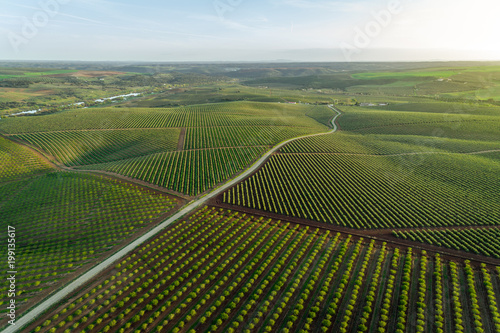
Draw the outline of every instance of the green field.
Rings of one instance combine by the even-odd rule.
[[[459,73],[459,70],[452,71],[448,70],[435,70],[431,71],[425,71],[403,72],[389,72],[367,73],[356,73],[351,76],[358,79],[365,79],[369,80],[383,78],[387,78],[391,79],[396,78],[396,79],[411,78],[434,77],[443,78],[447,78],[454,75]]]
[[[447,113],[452,109],[457,109],[457,103],[423,103],[421,113],[418,108],[418,103],[388,105],[384,111],[359,107],[340,107],[344,113],[339,119],[340,133],[297,140],[281,149],[281,153],[273,156],[267,164],[253,176],[224,194],[222,201],[229,204],[353,228],[389,228],[448,226],[498,225],[500,218],[497,212],[500,207],[498,196],[500,165],[486,155],[500,152],[500,113],[496,107],[477,106],[473,107],[464,106],[464,112],[458,115]],[[475,175],[465,179],[463,175]]]
[[[41,173],[48,171],[51,169],[50,165],[40,157],[25,147],[16,144],[0,136],[0,183],[7,181],[34,174]]]
[[[193,127],[228,126],[289,126],[322,128],[317,122],[310,118],[305,116],[314,106],[267,103],[235,102],[231,103],[211,104],[177,108],[100,108],[73,110],[40,117],[26,117],[10,118],[0,124],[0,131],[9,134],[77,130],[104,129],[144,128]]]
[[[457,153],[469,153],[493,150],[500,150],[500,144],[496,141],[467,140],[442,137],[417,135],[371,134],[362,134],[358,132],[340,132],[335,135],[304,139],[292,143],[283,148],[281,152],[288,153],[317,153],[350,154],[387,155],[410,153],[444,153],[448,152]]]
[[[494,227],[496,228],[460,230],[454,230],[432,231],[420,230],[404,232],[394,232],[395,236],[401,238],[424,243],[441,246],[452,249],[458,250],[462,250],[473,253],[492,257],[496,258],[500,258],[500,254],[498,241],[500,237],[500,228]]]
[[[176,150],[181,129],[173,128],[171,129],[155,129],[145,130],[139,129],[113,130],[60,131],[54,132],[44,132],[29,134],[15,135],[14,138],[27,142],[42,149],[67,166],[94,164],[126,159],[132,157],[145,155],[168,151]]]
[[[14,74],[5,74],[4,71],[0,69],[0,80],[12,78],[27,78],[39,76],[43,76],[60,74],[64,74],[76,72],[77,71],[71,70],[60,70],[44,71],[40,72],[36,71],[25,72],[21,74],[20,73]]]
[[[242,171],[266,151],[268,147],[258,146],[253,147],[192,150],[156,154],[114,162],[80,167],[79,169],[96,170],[103,170],[140,180],[172,190],[176,192],[192,196],[196,196],[214,187]]]
[[[327,106],[300,105],[254,102],[233,102],[221,104],[211,104],[174,108],[151,109],[143,108],[102,108],[73,110],[40,117],[24,117],[8,119],[0,124],[0,129],[12,137],[35,146],[68,167],[78,167],[89,170],[109,171],[158,185],[182,194],[195,196],[200,194],[242,171],[273,145],[293,137],[326,131],[328,127],[319,123],[327,124],[333,113]]]
[[[148,228],[172,210],[177,205],[177,200],[166,195],[145,190],[136,186],[96,176],[63,172],[52,172],[37,178],[6,183],[0,183],[0,223],[2,228],[7,230],[7,226],[14,226],[17,236],[16,247],[18,255],[16,263],[20,270],[16,277],[17,287],[16,295],[20,312],[30,307],[30,300],[53,291],[53,285],[83,271],[79,268],[91,267],[97,259],[108,255],[118,246],[144,228]],[[2,285],[0,303],[7,302],[7,286]],[[6,272],[1,272],[2,281],[6,279]]]
[[[468,263],[442,260],[440,256],[415,251],[390,248],[384,244],[302,227],[269,219],[258,218],[235,212],[205,207],[190,217],[169,228],[122,260],[106,273],[105,277],[80,291],[75,297],[31,325],[27,332],[74,329],[82,332],[107,331],[231,332],[244,331],[284,332],[321,331],[346,332],[404,332],[411,327],[419,331],[484,331],[493,332],[498,314],[496,299],[500,294],[495,270],[488,268],[477,271]],[[475,281],[494,281],[484,285]],[[487,292],[490,297],[479,297]]]
[[[283,332],[352,332],[403,333],[500,332],[500,247],[500,105],[497,101],[500,78],[499,63],[379,63],[181,64],[75,63],[57,66],[48,62],[29,68],[13,65],[0,71],[0,225],[16,228],[16,300],[18,317],[185,206],[192,210],[162,230],[22,328],[22,332]],[[274,146],[293,137],[248,177],[215,196],[210,192],[248,169]],[[136,98],[107,100],[103,105],[95,99],[140,92]],[[6,312],[8,284],[0,284],[2,313]],[[36,115],[11,116],[19,111],[40,110]],[[0,277],[6,281],[5,269]]]
[[[392,228],[461,225],[497,225],[500,220],[500,203],[497,196],[500,183],[495,177],[500,171],[498,163],[482,157],[451,154],[385,156],[376,156],[324,154],[306,154],[277,154],[256,174],[224,194],[223,201],[230,204],[328,223],[353,228]],[[474,171],[475,178],[464,180],[463,175]]]

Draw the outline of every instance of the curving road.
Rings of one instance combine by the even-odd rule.
[[[189,203],[182,208],[175,214],[148,232],[114,254],[74,280],[63,288],[55,293],[39,304],[34,307],[20,318],[16,320],[16,324],[8,327],[1,332],[5,333],[17,332],[55,304],[63,300],[66,296],[80,288],[83,285],[102,272],[110,266],[171,224],[187,214],[192,212],[212,198],[220,194],[229,188],[235,185],[249,176],[265,163],[270,156],[284,146],[289,143],[299,139],[329,134],[337,131],[336,119],[342,114],[332,105],[327,106],[338,114],[331,119],[332,130],[328,132],[308,135],[298,137],[287,140],[275,146],[265,154],[242,174],[220,186],[204,196]]]

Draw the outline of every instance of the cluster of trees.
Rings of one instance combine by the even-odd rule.
[[[348,262],[345,270],[340,282],[333,295],[334,297],[328,306],[327,313],[333,317],[338,314],[338,309],[340,301],[343,297],[344,291],[349,283],[354,266],[355,263],[360,253],[363,240],[361,238],[357,243],[351,256]],[[331,327],[332,323],[330,320],[322,321],[322,329],[323,331],[327,330]]]
[[[324,233],[315,247],[308,257],[307,261],[303,264],[292,286],[289,291],[292,295],[295,291],[295,290],[304,279],[307,279],[305,287],[299,297],[293,311],[293,316],[297,317],[304,309],[310,296],[310,294],[314,292],[316,284],[325,265],[327,260],[333,249],[335,243],[331,243],[327,250],[328,251],[321,251],[323,255],[320,260],[317,268],[308,279],[307,273],[315,260],[327,239],[326,239],[329,233]],[[272,327],[274,326],[274,318],[272,323],[268,324],[269,331],[272,331]],[[304,329],[308,330],[311,323],[307,322],[304,327]],[[292,327],[288,327],[289,330]]]
[[[281,247],[276,248],[270,253],[265,261],[261,265],[257,266],[268,252],[274,245],[285,231],[284,227],[271,226],[264,234],[270,233],[273,235],[270,240],[268,240],[260,251],[255,255],[250,263],[245,266],[245,270],[243,276],[240,275],[239,281],[228,288],[225,292],[221,294],[210,309],[205,312],[200,322],[204,322],[207,321],[218,312],[221,307],[223,309],[220,318],[213,320],[209,330],[214,331],[218,329],[225,321],[229,319],[229,315],[236,307],[243,297],[237,296],[237,300],[234,299],[230,300],[228,296],[232,293],[235,287],[242,281],[246,274],[247,274],[254,270],[255,272],[250,280],[241,291],[245,293],[251,290],[251,286],[257,281],[280,251]],[[256,302],[263,292],[263,291],[270,282],[268,278],[261,283],[252,298]],[[230,275],[225,279],[219,281],[220,286],[216,286],[214,290],[221,288],[224,284],[226,280],[229,281]],[[250,256],[257,248],[256,246],[252,246],[248,252]],[[261,237],[261,242],[256,242],[257,246],[260,245],[263,240]],[[230,304],[225,307],[228,303]]]
[[[176,224],[115,266],[115,272],[69,305],[64,310],[40,320],[37,331],[128,332],[156,331],[185,332],[223,331],[228,332],[273,332],[281,329],[282,333],[315,331],[366,332],[371,329],[379,333],[391,332],[404,332],[408,327],[408,309],[416,309],[416,332],[424,332],[431,324],[426,312],[433,302],[434,331],[442,333],[444,328],[444,317],[452,315],[455,321],[454,330],[460,333],[470,328],[479,333],[488,323],[482,320],[478,293],[483,290],[470,263],[466,262],[463,269],[450,261],[450,287],[452,309],[444,307],[444,270],[440,256],[430,257],[423,250],[421,256],[414,255],[411,247],[403,256],[398,248],[388,251],[385,242],[377,253],[374,240],[367,244],[363,238],[353,244],[351,235],[340,241],[340,234],[331,235],[327,232],[218,209],[205,207],[191,217]],[[484,288],[488,294],[488,304],[497,332],[500,327],[497,306],[496,286],[487,267],[482,265]],[[483,325],[461,322],[470,309],[474,321],[479,320]],[[466,298],[469,303],[466,310],[462,310],[461,304]],[[416,304],[409,305],[410,290]]]
[[[276,276],[280,278],[275,282],[274,287],[272,292],[270,292],[267,300],[259,311],[260,313],[269,307],[270,303],[277,295],[279,291],[287,284],[289,276],[290,276],[300,261],[300,257],[296,256],[294,257],[293,261],[287,264],[287,259],[295,252],[297,247],[301,244],[301,240],[306,236],[306,230],[304,230],[297,235],[284,254],[279,257],[279,261],[270,273],[268,277],[259,287],[259,290],[263,290],[262,287],[268,284],[267,279],[272,279]],[[262,294],[257,292],[235,316],[236,318],[231,325],[227,332],[234,332],[241,325],[245,324],[245,318],[249,318],[249,313],[251,313],[258,300]],[[274,320],[277,320],[281,314],[292,296],[292,292],[288,291],[280,304],[277,308],[273,316]],[[246,293],[237,296],[242,300],[246,299],[243,297],[253,289],[252,285],[257,281],[253,276],[243,290]],[[294,231],[288,232],[279,246],[282,247],[290,241],[292,236],[298,228],[298,226],[292,229]],[[310,244],[312,238],[308,238],[302,246],[303,248],[307,248]],[[259,321],[261,316],[257,316]],[[253,321],[250,325],[255,324]]]
[[[322,285],[316,298],[316,302],[314,304],[309,310],[304,328],[304,330],[310,330],[310,326],[313,322],[318,321],[317,317],[323,306],[329,292],[329,288],[333,278],[339,267],[345,254],[347,249],[347,245],[350,241],[351,237],[348,237],[342,244],[333,265],[327,268],[328,273],[324,280]],[[340,234],[337,233],[334,239],[331,243],[327,251],[327,256],[322,258],[315,275],[319,275],[324,268],[327,263],[332,252],[338,241]],[[329,321],[333,317],[328,313],[325,320]]]
[[[164,290],[144,306],[146,308],[130,318],[123,328],[127,330],[131,327],[138,325],[140,330],[145,330],[161,315],[165,318],[159,326],[165,326],[184,311],[195,299],[204,294],[204,298],[199,301],[185,319],[195,316],[199,310],[209,299],[215,295],[217,289],[227,281],[224,277],[208,292],[203,292],[225,269],[257,234],[250,237],[245,244],[232,253],[230,257],[221,262],[226,255],[250,232],[252,228],[246,228],[239,236],[235,237],[248,223],[241,223],[242,216],[232,220],[227,219],[209,232],[200,232],[183,241],[193,245],[182,252],[181,257],[186,257],[182,254],[194,253],[189,257],[185,259],[164,279],[149,291],[152,295],[157,290]],[[133,304],[130,310],[134,309],[143,298],[147,298],[146,294]],[[173,282],[168,283],[168,288],[162,287],[175,276],[179,277]],[[224,215],[217,215],[213,221],[221,220]],[[236,268],[232,267],[227,274],[234,274]],[[177,324],[178,330],[183,327],[184,321]],[[209,249],[211,249],[206,255],[194,261]],[[144,280],[145,276],[141,276],[136,282]],[[143,283],[142,287],[147,288],[149,284]],[[199,283],[203,276],[207,277],[204,281]],[[186,265],[191,265],[184,271],[183,269]],[[136,291],[141,292],[142,288],[137,288]],[[200,267],[205,267],[196,274]],[[172,268],[168,264],[166,270]],[[159,280],[151,278],[151,282]],[[219,230],[220,225],[225,227]],[[134,298],[139,295],[130,295]],[[200,244],[207,244],[201,247]],[[230,241],[229,245],[224,245]],[[206,262],[211,258],[211,262]],[[197,248],[197,252],[193,253]],[[170,295],[167,299],[163,299]]]
[[[292,285],[288,290],[282,304],[273,313],[277,315],[269,319],[267,324],[264,328],[265,331],[270,332],[275,324],[281,313],[298,288],[301,281],[307,278],[307,272],[312,262],[316,257],[319,250],[326,241],[326,237],[321,237],[321,238],[307,257],[307,261],[302,265],[300,270],[297,275],[297,279],[293,280]],[[259,308],[257,316],[253,318],[252,322],[247,328],[251,330],[254,326],[258,324],[263,315],[269,312],[270,305],[276,297],[279,291],[283,286],[280,282],[287,282],[286,278],[281,280],[282,275],[278,281],[270,291],[270,293]],[[300,255],[295,257],[291,267],[286,272],[287,278],[297,266],[300,261],[304,256],[308,247],[303,247],[298,250]],[[266,285],[271,284],[276,274],[270,273],[261,285]],[[308,239],[307,244],[309,246],[311,242],[317,236],[317,228]],[[254,298],[257,302],[264,294],[257,292],[257,297],[254,293]],[[278,269],[276,273],[279,273],[282,266],[285,262],[281,263],[278,263]],[[266,289],[262,288],[259,290],[263,291]],[[295,309],[294,313],[300,310]],[[291,251],[288,255],[292,255]]]
[[[407,314],[409,297],[410,286],[411,282],[412,260],[412,248],[409,248],[405,258],[403,269],[403,273],[400,292],[398,310],[398,314],[396,328],[396,333],[404,333],[406,329]]]
[[[97,309],[100,310],[105,307],[104,303],[107,301],[109,306],[111,299],[115,300],[116,298],[129,291],[128,296],[122,297],[122,300],[116,304],[116,308],[123,308],[133,298],[137,296],[147,284],[144,284],[131,292],[133,286],[140,282],[140,276],[133,280],[126,285],[121,285],[134,276],[139,274],[139,271],[143,272],[141,276],[152,273],[151,269],[145,270],[145,265],[152,262],[144,263],[144,257],[138,258],[135,253],[116,265],[116,269],[123,268],[109,279],[93,289],[83,298],[89,300],[83,307],[87,307],[95,303],[99,304]],[[170,242],[178,240],[180,235],[188,234],[195,231],[204,224],[198,224],[191,228],[184,221],[175,225],[175,227],[168,229],[165,233],[155,240],[156,242],[165,237],[169,236],[165,241]],[[65,320],[60,321],[56,327],[62,327],[72,321],[81,321],[75,311],[78,311],[76,305],[83,303],[81,298],[61,311],[59,315],[64,314],[73,309],[76,310],[68,313]],[[104,319],[101,317],[89,322],[87,327],[90,331]],[[117,317],[121,319],[138,305],[134,304],[130,308],[123,310]],[[117,288],[117,286],[121,287],[105,302],[102,298]],[[93,310],[85,317],[84,321],[86,322],[95,316],[97,312]],[[165,268],[164,270],[157,270],[155,276],[157,277],[169,271]],[[149,251],[151,256],[155,257],[159,260],[158,252],[153,251]],[[139,254],[145,251],[151,245],[149,244],[139,250]],[[197,213],[201,215],[206,209],[206,208]],[[158,250],[164,246],[164,244],[159,244]],[[176,252],[172,250],[171,256],[174,256]],[[168,255],[161,258],[169,259]],[[133,260],[137,258],[133,263],[127,264]],[[110,284],[110,282],[115,282],[116,278],[116,284]],[[158,283],[155,287],[159,287]],[[164,284],[167,281],[163,280]],[[89,296],[90,295],[98,295],[96,296]]]
[[[426,250],[422,250],[422,255],[420,261],[420,273],[418,281],[418,290],[417,313],[417,317],[416,328],[417,332],[425,332],[425,320],[426,304],[427,282],[426,273],[427,275],[427,266],[428,262]]]

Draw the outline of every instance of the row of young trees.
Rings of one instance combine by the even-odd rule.
[[[486,289],[488,299],[489,309],[492,316],[495,329],[495,333],[500,333],[500,315],[497,304],[497,301],[490,273],[487,269],[485,264],[481,264],[481,270],[483,278],[483,283]]]
[[[369,290],[363,307],[363,311],[359,320],[359,324],[357,328],[357,333],[367,332],[369,324],[369,320],[373,312],[374,308],[374,303],[377,296],[378,291],[380,287],[379,285],[381,277],[382,271],[382,266],[385,260],[387,254],[386,243],[383,243],[377,260],[376,267],[373,273],[371,283],[370,281]]]

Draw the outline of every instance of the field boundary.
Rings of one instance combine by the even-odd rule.
[[[494,150],[490,150],[470,152],[452,152],[440,151],[420,152],[416,152],[393,154],[374,154],[352,153],[330,152],[288,152],[286,153],[280,152],[277,154],[284,155],[338,155],[359,156],[363,156],[384,157],[403,156],[427,154],[448,154],[452,155],[456,154],[465,155],[474,155],[491,153],[496,152],[500,152],[500,149],[496,149]]]
[[[84,129],[55,130],[47,131],[28,132],[14,133],[10,133],[0,132],[0,134],[6,137],[22,135],[37,134],[57,133],[78,132],[108,131],[118,131],[141,130],[156,130],[179,129],[179,130],[186,129],[209,128],[220,128],[261,127],[269,127],[269,125],[215,125],[213,126],[186,126],[164,127],[142,127],[136,128],[132,127],[128,128],[106,128]],[[313,128],[308,126],[293,126],[296,128],[302,129]],[[278,127],[289,127],[286,125],[272,125]],[[322,125],[326,127],[325,125],[321,124]]]

